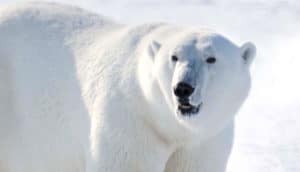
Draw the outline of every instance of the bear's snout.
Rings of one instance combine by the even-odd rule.
[[[187,98],[194,92],[194,88],[189,84],[184,82],[180,82],[175,86],[174,91],[174,93],[178,98],[183,99]]]

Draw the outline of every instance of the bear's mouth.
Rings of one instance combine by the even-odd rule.
[[[202,103],[199,103],[201,104],[195,106],[190,104],[189,102],[184,102],[186,103],[180,103],[178,106],[178,111],[184,116],[190,116],[194,115],[198,113],[202,105]]]

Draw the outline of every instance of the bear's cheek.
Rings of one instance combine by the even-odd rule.
[[[207,89],[206,100],[208,104],[213,104],[215,109],[224,109],[224,113],[226,110],[232,109],[229,111],[232,111],[238,107],[244,101],[247,96],[249,89],[249,79],[247,79],[247,76],[240,73],[236,71],[228,71],[230,72],[225,72],[221,73],[216,76],[210,81]],[[228,107],[232,104],[236,104],[232,106],[234,107]],[[226,105],[225,107],[223,106]]]
[[[172,89],[171,83],[172,83],[173,72],[172,69],[168,68],[166,63],[157,63],[155,67],[155,69],[154,73],[160,89],[164,97],[164,98],[169,106],[171,107],[173,106]]]

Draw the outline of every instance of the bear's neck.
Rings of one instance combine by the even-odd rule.
[[[138,136],[138,130],[142,130],[144,133],[148,132],[147,137],[151,136],[157,147],[164,147],[164,150],[173,149],[177,134],[182,132],[182,128],[178,127],[177,122],[172,116],[171,112],[165,112],[169,114],[163,114],[152,111],[155,107],[150,104],[147,98],[152,91],[160,92],[156,79],[151,75],[152,71],[152,63],[147,56],[143,54],[148,51],[145,46],[149,42],[151,37],[156,34],[156,29],[160,27],[159,25],[153,25],[149,26],[145,25],[131,28],[124,28],[122,39],[132,48],[129,51],[127,46],[119,46],[120,40],[116,40],[116,43],[109,39],[112,45],[107,49],[94,47],[100,52],[94,53],[95,49],[87,51],[82,58],[81,68],[86,70],[80,73],[79,79],[81,82],[81,87],[83,94],[85,103],[89,112],[90,118],[97,123],[110,124],[107,128],[116,131],[122,131],[122,133],[126,133]],[[170,125],[176,125],[168,127],[174,131],[164,131],[164,121]],[[96,41],[95,45],[100,45],[107,39]],[[169,117],[166,121],[159,119],[162,115]],[[141,135],[140,141],[149,139]],[[95,56],[95,54],[102,54],[102,57]],[[115,49],[115,47],[121,47],[121,49]],[[103,54],[108,54],[108,57],[104,56]],[[113,108],[104,108],[106,107],[115,107]],[[109,56],[113,53],[113,57]],[[158,122],[159,126],[155,126]]]

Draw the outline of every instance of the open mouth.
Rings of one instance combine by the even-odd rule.
[[[178,105],[178,109],[183,116],[190,116],[194,115],[198,113],[202,105],[202,103],[199,103],[201,104],[195,106],[190,104],[191,103],[187,102],[185,103],[181,103]]]

